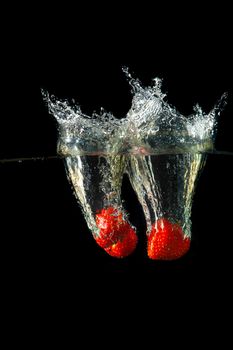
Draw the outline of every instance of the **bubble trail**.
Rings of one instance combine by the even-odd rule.
[[[173,260],[181,257],[188,252],[191,241],[191,208],[197,180],[206,162],[206,153],[213,151],[213,144],[216,132],[217,117],[225,104],[227,94],[224,94],[207,116],[198,105],[194,107],[194,113],[188,117],[183,116],[165,101],[165,96],[161,91],[161,79],[155,79],[153,85],[148,88],[143,88],[138,80],[133,79],[125,70],[133,90],[133,97],[132,106],[127,116],[129,128],[133,127],[137,131],[131,134],[131,149],[140,149],[137,155],[131,152],[127,170],[131,183],[142,206],[147,224],[147,251],[149,258],[161,260]]]
[[[58,153],[64,156],[67,174],[81,207],[88,226],[92,233],[94,238],[99,246],[103,248],[109,255],[118,258],[126,257],[132,253],[136,247],[137,243],[137,237],[135,228],[129,223],[128,216],[122,204],[121,195],[121,185],[125,167],[125,156],[120,154],[119,149],[120,145],[119,138],[119,131],[121,127],[121,122],[108,113],[102,110],[100,115],[94,114],[91,118],[81,113],[80,109],[73,110],[66,101],[61,102],[52,97],[48,99],[50,111],[54,114],[59,124],[59,130]]]
[[[148,256],[153,259],[171,260],[180,257],[186,253],[190,245],[191,235],[191,221],[190,221],[192,201],[197,177],[205,163],[205,155],[199,154],[180,154],[176,155],[156,155],[140,157],[132,156],[129,163],[129,176],[134,189],[142,206],[147,224],[148,250]],[[144,175],[144,182],[139,180]]]

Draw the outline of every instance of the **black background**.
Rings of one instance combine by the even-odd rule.
[[[154,14],[143,22],[130,15],[120,16],[113,20],[108,17],[98,18],[88,12],[82,25],[73,15],[68,23],[63,22],[66,12],[59,18],[44,10],[42,17],[34,23],[35,17],[31,16],[8,32],[3,53],[2,75],[6,76],[2,83],[4,90],[2,101],[0,152],[2,158],[48,156],[56,154],[57,129],[55,120],[49,114],[42,100],[40,89],[43,88],[61,98],[76,98],[85,113],[99,110],[102,106],[120,118],[125,116],[131,104],[130,89],[121,69],[124,65],[147,86],[155,76],[163,78],[163,91],[167,93],[168,101],[184,114],[191,113],[193,105],[198,102],[207,113],[225,90],[229,93],[228,104],[220,117],[216,146],[218,150],[233,151],[232,130],[232,55],[230,51],[230,28],[227,12],[216,11],[215,15],[197,11],[191,16],[193,9],[184,16],[177,17],[171,13],[169,18],[161,24],[157,22],[158,14]],[[226,296],[232,292],[230,285],[232,250],[232,199],[233,195],[232,178],[232,157],[224,155],[210,156],[200,179],[194,199],[192,216],[193,236],[190,252],[180,260],[169,262],[150,261],[146,255],[145,222],[141,208],[126,178],[123,184],[123,194],[131,221],[138,229],[139,244],[134,254],[126,259],[115,259],[109,256],[97,246],[88,229],[66,177],[62,160],[56,160],[0,164],[1,208],[4,266],[10,289],[27,290],[27,295],[42,295],[50,290],[51,297],[63,292],[66,296],[88,290],[96,296],[101,287],[112,284],[119,294],[126,290],[135,293],[141,287],[148,291],[166,289],[167,294],[172,290],[179,290],[181,295],[195,299],[199,295],[208,303],[208,295],[219,290]],[[164,11],[158,17],[166,16]],[[86,287],[86,283],[91,284],[90,289]]]

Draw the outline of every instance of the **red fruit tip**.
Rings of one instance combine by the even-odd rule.
[[[181,228],[178,224],[174,224],[167,220],[168,219],[161,218],[154,224],[148,238],[147,250],[149,258],[156,260],[174,260],[179,258],[186,254],[190,247],[190,237],[185,237],[183,232]]]

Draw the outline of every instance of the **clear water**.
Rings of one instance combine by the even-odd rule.
[[[98,235],[98,230],[95,220],[95,215],[103,208],[113,207],[123,212],[126,219],[127,215],[124,209],[121,197],[121,187],[123,174],[127,173],[133,188],[135,190],[144,213],[147,225],[147,232],[150,232],[153,224],[159,217],[165,217],[172,222],[177,223],[181,226],[185,235],[191,236],[191,224],[190,220],[192,203],[196,181],[199,174],[204,165],[206,157],[204,154],[196,153],[189,153],[185,154],[161,155],[145,155],[92,156],[86,156],[66,157],[66,163],[67,173],[74,189],[74,192],[80,204],[88,226],[94,235]]]
[[[125,167],[125,157],[121,155],[113,156],[80,156],[66,157],[65,160],[68,178],[69,178],[74,189],[74,192],[80,204],[88,226],[94,235],[97,235],[99,230],[96,225],[95,216],[101,209],[108,207],[113,207],[123,211],[121,200],[121,185]]]
[[[190,222],[192,202],[197,178],[205,163],[206,156],[199,153],[182,154],[142,156],[144,157],[132,156],[129,159],[128,170],[129,178],[141,204],[143,209],[147,225],[147,232],[151,232],[152,225],[160,218],[167,218],[170,222],[177,223],[181,226],[185,236],[191,236],[191,220]]]
[[[130,84],[133,96],[131,108],[125,117],[119,120],[110,113],[102,109],[100,113],[90,116],[83,114],[77,103],[59,100],[43,91],[44,98],[52,115],[57,119],[59,127],[58,152],[65,160],[67,173],[88,225],[94,236],[99,235],[94,216],[103,208],[111,206],[123,212],[126,217],[121,198],[121,186],[123,174],[127,173],[143,209],[147,225],[147,232],[151,231],[152,226],[158,218],[164,217],[181,226],[186,236],[191,237],[191,221],[190,221],[192,202],[196,181],[205,163],[206,153],[214,151],[214,143],[217,127],[217,119],[226,102],[226,94],[224,94],[208,114],[204,113],[199,105],[194,106],[192,115],[184,116],[166,102],[166,95],[161,91],[162,80],[157,78],[153,80],[153,86],[143,87],[139,80],[132,78],[127,68],[123,69]]]

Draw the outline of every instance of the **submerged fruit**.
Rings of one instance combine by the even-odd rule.
[[[136,247],[137,243],[137,236],[135,231],[130,225],[123,217],[122,212],[112,207],[101,209],[101,211],[96,215],[96,224],[100,231],[96,238],[96,242],[110,255],[114,257],[121,258],[125,257],[129,255],[133,252]]]
[[[156,260],[172,260],[177,259],[181,257],[189,250],[190,244],[190,238],[184,236],[182,229],[178,224],[174,224],[166,219],[162,218],[158,220],[153,226],[151,231],[148,237],[148,241],[147,250],[149,258]]]

